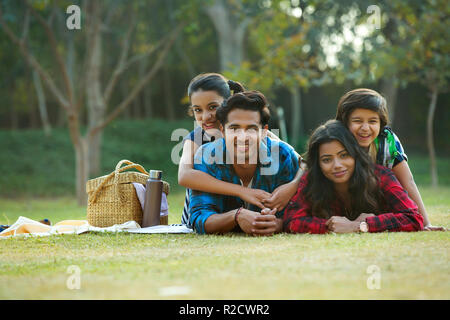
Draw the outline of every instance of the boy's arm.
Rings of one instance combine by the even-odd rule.
[[[411,199],[417,204],[419,212],[423,217],[424,221],[423,223],[425,228],[431,230],[444,230],[443,227],[436,226],[432,226],[430,222],[422,199],[419,191],[415,182],[407,161],[404,160],[392,168],[392,171],[403,187],[407,192]]]

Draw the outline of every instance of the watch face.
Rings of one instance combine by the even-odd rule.
[[[366,222],[361,222],[360,226],[360,230],[363,232],[368,232],[368,226]]]

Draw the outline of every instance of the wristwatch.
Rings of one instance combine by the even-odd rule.
[[[360,223],[359,228],[360,232],[367,233],[368,231],[368,226],[367,222],[364,221]]]

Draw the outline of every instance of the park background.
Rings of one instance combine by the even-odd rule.
[[[86,215],[85,181],[111,172],[120,160],[127,159],[142,165],[147,169],[159,169],[171,187],[169,223],[180,223],[185,190],[177,184],[177,165],[171,161],[172,152],[182,139],[170,139],[175,129],[193,130],[195,122],[188,115],[187,85],[194,76],[203,72],[219,72],[253,90],[260,90],[268,97],[272,112],[271,129],[280,129],[281,136],[302,153],[312,128],[335,116],[338,99],[346,92],[357,87],[368,87],[381,92],[387,99],[392,127],[401,140],[409,158],[409,163],[433,224],[449,227],[450,199],[450,108],[449,80],[450,76],[450,7],[445,0],[414,1],[239,0],[27,1],[0,0],[0,7],[0,177],[0,224],[12,224],[20,215],[39,220],[48,217],[53,223],[65,219],[84,219]],[[0,298],[165,298],[163,287],[186,288],[168,297],[200,298],[449,298],[448,233],[372,235],[361,240],[355,235],[317,237],[278,235],[269,239],[254,239],[243,236],[222,237],[110,235],[67,236],[50,239],[7,240],[1,248]],[[384,290],[368,290],[365,283],[367,267],[373,263],[387,271]],[[72,291],[65,287],[66,267],[79,264],[87,279],[82,290]],[[279,274],[260,282],[256,279],[281,268],[292,273],[303,263],[307,268],[291,280]],[[137,267],[144,264],[148,276],[159,279],[149,284]],[[271,261],[265,250],[278,255],[277,261]],[[81,9],[78,21],[76,8],[66,11],[73,4]],[[242,285],[243,289],[236,296],[229,295]],[[41,280],[47,275],[54,276],[50,282]],[[335,274],[324,280],[322,273]],[[127,284],[137,289],[122,290]],[[211,278],[220,285],[211,286]],[[383,256],[388,249],[390,258]]]

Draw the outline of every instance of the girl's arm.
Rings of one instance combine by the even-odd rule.
[[[430,222],[423,202],[419,191],[417,187],[407,161],[404,160],[392,168],[392,171],[403,187],[407,192],[409,196],[417,205],[420,213],[423,217],[424,221],[424,230],[436,231],[444,230],[445,228],[437,226],[432,226]]]
[[[199,146],[191,140],[186,140],[183,147],[183,151],[179,166],[178,177],[178,183],[184,187],[205,192],[233,196],[238,197],[247,202],[256,205],[262,209],[265,208],[262,200],[270,198],[271,194],[265,191],[258,189],[247,188],[239,185],[219,180],[201,171],[193,169],[194,156]]]
[[[269,208],[273,209],[277,209],[277,211],[281,211],[288,203],[290,199],[294,196],[297,191],[300,180],[305,170],[300,167],[296,175],[292,181],[288,183],[282,185],[278,187],[272,192],[272,196],[267,200],[264,201],[264,205]]]
[[[306,169],[304,162],[301,161],[302,157],[291,147],[299,160],[299,169],[294,179],[290,182],[282,185],[278,187],[272,192],[272,196],[268,200],[264,201],[264,205],[269,208],[273,209],[277,209],[277,211],[281,211],[287,205],[289,201],[295,194],[298,188],[299,182],[302,176]],[[277,136],[268,130],[266,135],[273,140],[283,141]]]

